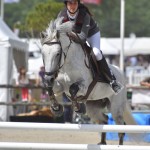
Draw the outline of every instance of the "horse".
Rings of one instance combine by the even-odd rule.
[[[82,104],[85,104],[86,112],[93,122],[100,124],[108,124],[108,117],[105,113],[105,109],[112,114],[113,119],[114,119],[116,124],[121,125],[129,124],[135,125],[136,123],[132,115],[130,107],[127,100],[127,91],[125,82],[125,78],[123,72],[116,66],[109,64],[110,69],[114,74],[116,78],[124,87],[121,92],[116,95],[112,90],[109,84],[104,82],[95,82],[94,86],[88,95],[87,99],[84,99],[89,87],[93,80],[93,76],[91,70],[88,66],[89,64],[89,60],[86,55],[81,44],[77,43],[70,39],[67,33],[71,33],[74,24],[70,21],[62,23],[62,18],[58,18],[51,21],[48,27],[45,31],[41,32],[41,36],[42,52],[43,62],[45,69],[44,85],[48,92],[51,104],[51,109],[53,113],[57,116],[62,115],[63,111],[63,107],[59,101],[59,96],[61,96],[63,92],[66,93],[72,102],[73,106],[78,102]],[[125,133],[118,133],[119,141],[119,145],[123,145],[123,141],[124,139]],[[106,133],[101,133],[101,141],[97,144],[106,144]],[[84,107],[80,107],[81,109]]]

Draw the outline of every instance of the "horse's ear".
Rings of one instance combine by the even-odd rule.
[[[48,35],[44,32],[41,32],[40,35],[41,44],[43,44],[45,39],[47,36]]]
[[[40,38],[43,39],[47,36],[45,32],[42,31],[40,34]]]
[[[60,33],[57,31],[56,36],[58,40],[60,36]]]

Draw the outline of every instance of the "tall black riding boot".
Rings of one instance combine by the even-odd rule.
[[[116,79],[114,75],[111,71],[106,61],[104,55],[102,59],[102,60],[97,61],[98,63],[99,70],[106,79],[110,84],[111,87],[113,91],[117,94],[121,91],[123,87],[120,83],[116,81]]]

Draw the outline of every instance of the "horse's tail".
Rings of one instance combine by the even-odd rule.
[[[132,113],[130,107],[128,103],[126,103],[125,111],[124,112],[124,117],[123,115],[125,123],[128,125],[138,125],[132,115]],[[128,136],[131,141],[139,143],[139,142],[143,141],[146,135],[143,133],[144,134],[136,133],[128,133]]]

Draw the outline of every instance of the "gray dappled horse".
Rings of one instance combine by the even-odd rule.
[[[88,60],[85,53],[82,48],[81,45],[74,42],[70,40],[70,39],[67,35],[67,33],[71,32],[73,24],[71,22],[61,23],[62,19],[63,18],[59,18],[54,21],[52,21],[46,31],[41,33],[42,52],[45,69],[45,79],[44,84],[49,93],[51,104],[51,109],[54,114],[58,116],[63,114],[63,108],[57,100],[57,98],[64,92],[70,97],[73,104],[77,102],[84,102],[86,106],[86,112],[93,122],[100,124],[107,124],[108,119],[107,115],[103,112],[105,107],[112,114],[113,118],[118,125],[131,124],[136,124],[133,118],[127,103],[125,83],[124,77],[120,70],[116,66],[110,65],[109,66],[113,72],[117,79],[124,87],[120,93],[116,95],[111,89],[109,84],[101,82],[97,82],[88,96],[87,99],[80,99],[85,96],[89,86],[93,80],[92,74],[90,69],[84,64],[88,64]],[[101,142],[98,144],[106,144],[106,134],[102,133],[101,138]],[[119,144],[122,145],[123,143],[124,133],[119,133]]]

